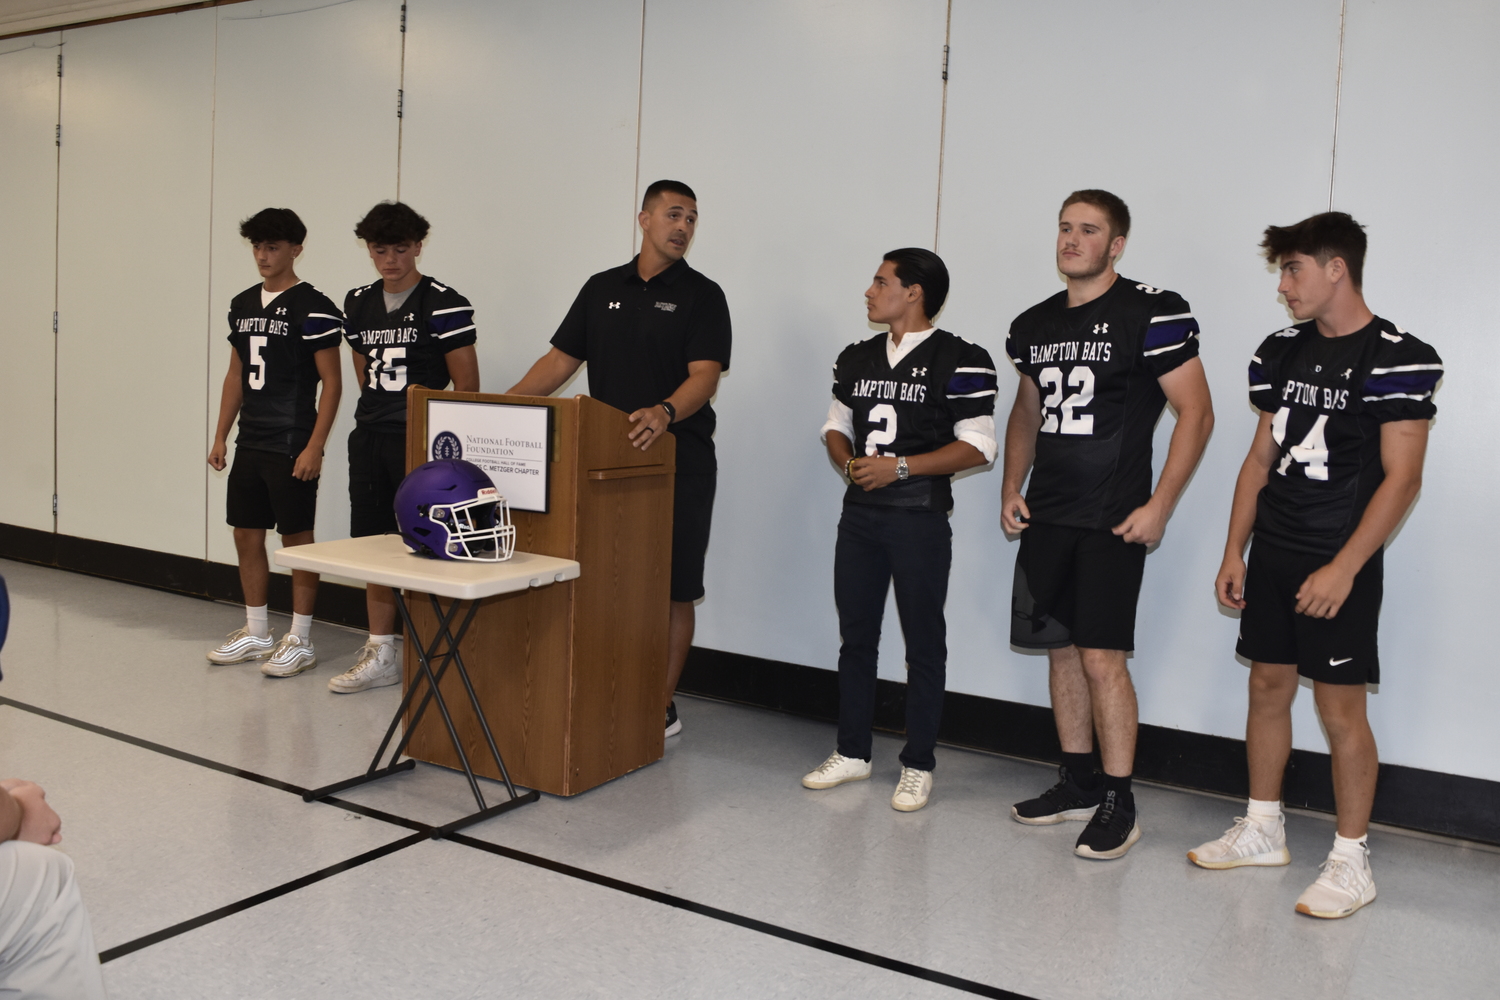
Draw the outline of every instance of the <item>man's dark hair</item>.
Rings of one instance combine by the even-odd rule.
[[[356,226],[354,231],[356,236],[367,243],[385,245],[422,242],[427,236],[430,228],[428,221],[403,202],[382,202],[373,207]]]
[[[654,198],[669,193],[676,193],[692,199],[696,202],[697,198],[691,187],[682,182],[668,179],[654,181],[646,190],[642,200],[642,211],[647,211]]]
[[[1128,207],[1122,199],[1110,192],[1099,189],[1084,189],[1075,191],[1066,198],[1059,212],[1059,219],[1068,206],[1078,203],[1086,204],[1097,208],[1104,213],[1110,224],[1110,237],[1111,243],[1115,237],[1128,237],[1131,225],[1131,219]]]
[[[1363,226],[1345,212],[1326,212],[1312,216],[1290,226],[1268,226],[1260,245],[1267,260],[1275,263],[1293,254],[1303,254],[1315,258],[1321,266],[1337,256],[1344,260],[1353,288],[1362,288],[1362,271],[1367,248],[1367,239]]]
[[[286,242],[298,247],[304,243],[307,231],[306,227],[295,212],[287,208],[267,208],[240,222],[239,235],[252,243]]]
[[[895,275],[904,288],[914,284],[922,287],[924,313],[929,320],[936,316],[945,302],[950,286],[949,273],[942,259],[931,251],[920,248],[902,248],[885,253],[883,260],[892,262],[895,266]]]

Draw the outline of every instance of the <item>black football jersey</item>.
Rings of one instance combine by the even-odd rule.
[[[1006,350],[1021,376],[1033,380],[1041,394],[1042,418],[1026,500],[1034,522],[1093,529],[1113,527],[1152,496],[1152,434],[1167,400],[1157,380],[1199,354],[1199,328],[1186,301],[1177,293],[1120,278],[1103,295],[1083,305],[1069,309],[1065,290],[1022,313],[1011,325]]]
[[[233,297],[228,313],[229,341],[240,358],[242,399],[235,447],[277,452],[295,457],[306,447],[316,423],[318,374],[314,356],[319,351],[338,346],[344,318],[332,301],[308,282],[302,282],[278,294],[266,307],[261,304],[262,284],[257,284]]]
[[[946,331],[936,330],[891,368],[886,350],[887,334],[881,334],[843,349],[834,367],[834,396],[852,411],[855,456],[909,456],[931,452],[955,441],[955,422],[993,414],[996,391],[996,372],[988,351]],[[913,476],[869,492],[851,484],[845,494],[846,503],[951,511],[952,505],[951,476]]]
[[[1380,454],[1381,424],[1393,421],[1430,419],[1437,412],[1431,396],[1443,374],[1441,360],[1433,348],[1378,316],[1360,331],[1343,337],[1323,337],[1312,320],[1268,336],[1252,359],[1249,369],[1250,401],[1262,411],[1273,414],[1272,433],[1279,452],[1258,499],[1254,536],[1297,551],[1335,555],[1357,527],[1365,508],[1385,476]]]
[[[464,296],[424,274],[398,309],[387,312],[381,281],[349,291],[345,303],[345,336],[353,350],[365,356],[366,372],[355,414],[357,424],[398,432],[406,427],[406,392],[412,383],[439,390],[451,384],[445,354],[477,342],[472,306]]]

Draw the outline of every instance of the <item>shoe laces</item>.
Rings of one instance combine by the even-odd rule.
[[[817,768],[815,773],[826,775],[841,766],[849,758],[845,758],[840,754],[836,752],[828,758]]]
[[[235,642],[241,639],[250,637],[247,627],[242,627],[230,633],[226,638],[226,644]]]
[[[1260,824],[1255,820],[1247,816],[1235,817],[1234,825],[1219,838],[1226,846],[1235,846],[1243,840],[1248,840],[1259,830]]]
[[[1117,793],[1113,791],[1106,791],[1099,806],[1090,821],[1089,826],[1109,827],[1116,825],[1117,817],[1123,818],[1117,798]]]
[[[1334,886],[1351,894],[1356,894],[1356,887],[1362,873],[1348,860],[1331,856],[1320,865],[1321,874],[1317,881]]]
[[[903,767],[902,773],[895,793],[899,795],[905,793],[915,796],[920,794],[921,787],[923,780],[923,772],[916,769]]]

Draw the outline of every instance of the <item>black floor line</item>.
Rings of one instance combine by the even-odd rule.
[[[1007,1000],[1034,1000],[1027,996],[852,947],[563,863],[453,832],[445,838],[451,842],[714,919],[828,953],[976,995]],[[331,796],[316,801],[418,832],[400,840],[100,953],[101,964],[240,912],[431,838],[434,826]],[[54,721],[297,795],[306,792],[305,788],[1,696],[0,706],[7,705]]]
[[[445,838],[456,843],[604,887],[677,908],[866,964],[886,969],[976,995],[1004,1000],[1034,1000],[1024,995],[866,951],[621,880],[563,863],[474,838],[459,832]]]
[[[254,895],[106,950],[99,953],[100,963],[106,963],[123,956],[240,912],[419,843],[427,842],[431,838],[429,833],[416,833]]]

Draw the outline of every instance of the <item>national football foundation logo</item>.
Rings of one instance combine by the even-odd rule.
[[[457,460],[462,459],[463,455],[462,445],[457,435],[450,431],[442,431],[434,438],[431,449],[431,460]]]

